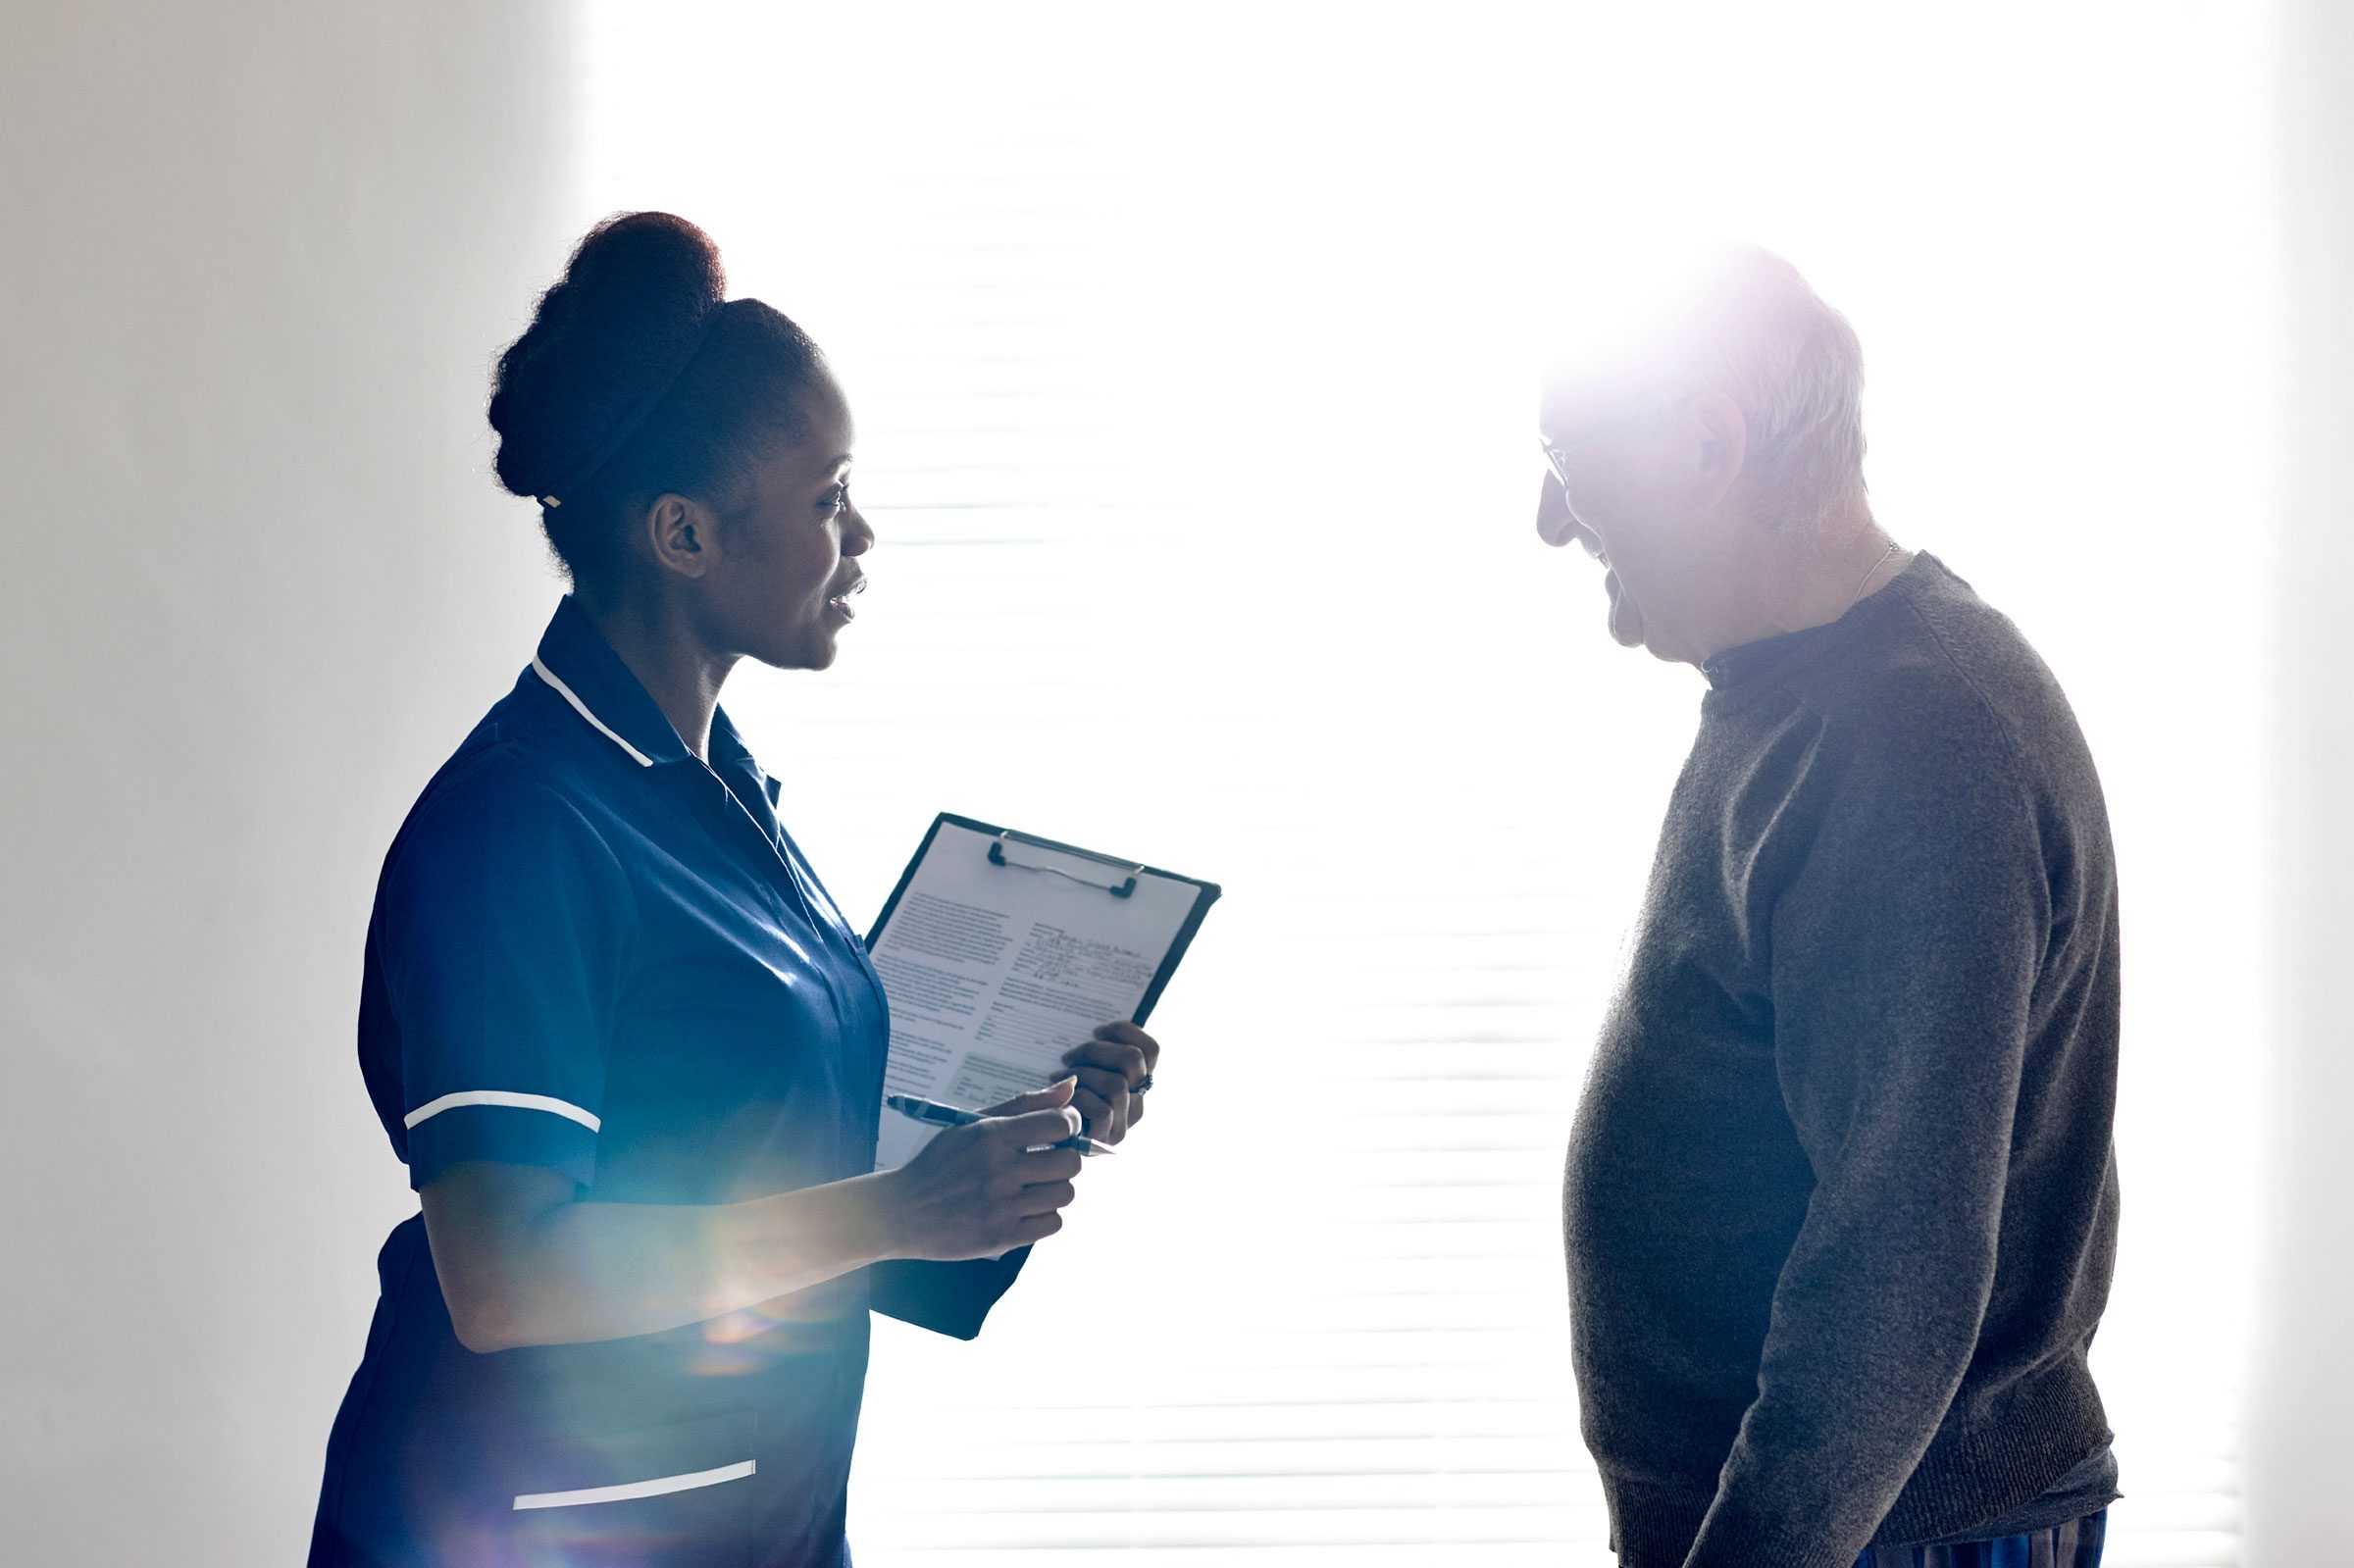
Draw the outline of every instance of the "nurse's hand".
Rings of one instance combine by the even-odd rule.
[[[1117,1144],[1144,1115],[1144,1089],[1149,1087],[1161,1050],[1157,1041],[1134,1023],[1118,1022],[1100,1027],[1086,1043],[1065,1054],[1062,1063],[1076,1074],[1080,1085],[1072,1102],[1084,1116],[1086,1135],[1106,1143]]]
[[[1076,1084],[1069,1078],[995,1108],[985,1120],[941,1131],[904,1166],[886,1176],[894,1186],[891,1224],[897,1240],[890,1255],[947,1261],[995,1256],[1056,1233],[1062,1226],[1060,1210],[1072,1201],[1083,1157],[1075,1150],[1046,1147],[1078,1132],[1081,1114],[1070,1104]]]

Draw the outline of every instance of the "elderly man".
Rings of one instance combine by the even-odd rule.
[[[1780,258],[1750,249],[1720,257],[1668,314],[1616,349],[1578,360],[1550,379],[1539,419],[1549,466],[1536,524],[1547,544],[1578,543],[1604,567],[1612,636],[1706,675],[1698,735],[1669,802],[1626,978],[1605,1024],[1567,1156],[1564,1222],[1581,1411],[1625,1568],[1827,1568],[1991,1564],[2093,1568],[2118,1472],[2086,1355],[2112,1278],[2118,1199],[2111,1138],[2119,1040],[2119,916],[2110,832],[2092,759],[2059,685],[2016,628],[1939,561],[1897,544],[1869,513],[1861,467],[1860,350],[1852,329]]]

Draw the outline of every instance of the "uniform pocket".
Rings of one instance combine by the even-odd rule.
[[[732,1411],[647,1428],[564,1438],[534,1445],[513,1468],[512,1533],[519,1562],[537,1568],[603,1568],[624,1563],[651,1568],[738,1568],[749,1559],[749,1528],[760,1479],[754,1451],[755,1423],[749,1411]]]

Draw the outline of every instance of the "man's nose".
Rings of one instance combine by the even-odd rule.
[[[1548,546],[1561,547],[1571,542],[1577,531],[1577,524],[1570,511],[1559,477],[1549,472],[1543,478],[1536,517],[1536,528],[1540,537]]]

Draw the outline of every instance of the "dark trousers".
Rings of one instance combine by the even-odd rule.
[[[2107,1509],[2053,1528],[1992,1540],[1948,1545],[1868,1548],[1857,1561],[1857,1568],[2099,1568],[2103,1551]]]

